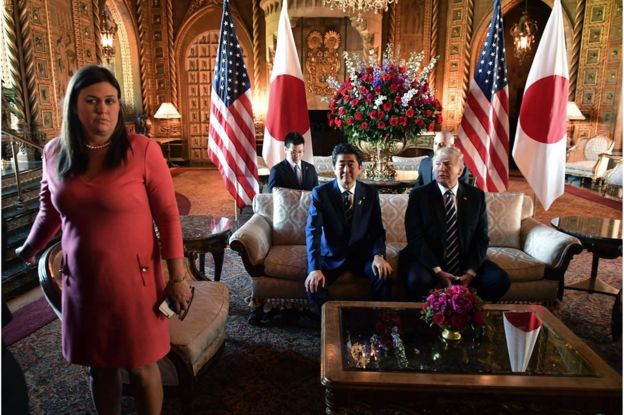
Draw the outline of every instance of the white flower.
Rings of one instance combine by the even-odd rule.
[[[375,99],[374,104],[375,108],[379,108],[387,98],[387,97],[383,95],[380,95]]]

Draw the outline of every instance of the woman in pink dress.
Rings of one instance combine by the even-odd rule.
[[[60,228],[62,232],[62,352],[68,362],[92,367],[92,394],[99,414],[117,414],[121,413],[121,391],[120,368],[128,369],[139,414],[159,414],[162,406],[163,392],[157,361],[166,355],[170,349],[169,327],[166,318],[158,312],[158,305],[166,297],[172,299],[176,313],[186,310],[191,296],[183,254],[182,236],[171,176],[159,146],[144,136],[126,134],[120,87],[113,74],[100,66],[86,66],[77,71],[69,82],[63,106],[63,120],[60,136],[45,145],[39,211],[28,238],[16,253],[28,262],[34,262],[34,255],[45,247]],[[170,278],[166,285],[161,270],[161,257],[166,260]],[[154,222],[160,235],[157,240]]]

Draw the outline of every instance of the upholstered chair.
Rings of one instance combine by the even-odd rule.
[[[225,340],[225,324],[229,310],[229,299],[228,290],[224,283],[201,280],[203,275],[197,271],[193,261],[187,261],[187,266],[195,280],[190,283],[195,287],[195,295],[187,316],[182,322],[176,317],[170,318],[171,351],[158,362],[165,391],[176,391],[180,399],[184,414],[192,413],[193,392],[199,375],[203,373],[217,353],[221,350]],[[60,243],[56,243],[45,251],[39,261],[38,269],[40,284],[46,299],[56,314],[61,320],[61,260],[63,252]],[[124,372],[124,394],[127,390],[127,377]],[[163,269],[166,275],[167,267],[163,260]]]
[[[611,154],[614,147],[614,141],[605,136],[600,135],[589,139],[583,139],[569,149],[567,153],[567,159],[565,169],[565,175],[579,177],[582,179],[587,178],[591,179],[593,185],[604,178],[607,169],[608,161],[606,155]]]
[[[607,171],[605,175],[603,191],[603,195],[606,195],[608,193],[622,199],[623,173],[622,162],[623,161],[619,160],[614,168]]]
[[[418,171],[419,166],[422,160],[428,156],[408,157],[396,156],[392,156],[392,162],[396,170],[401,170]]]

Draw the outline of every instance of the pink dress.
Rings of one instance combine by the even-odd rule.
[[[136,367],[157,361],[169,351],[170,345],[168,322],[157,310],[157,305],[163,298],[164,282],[161,270],[161,258],[172,259],[183,257],[182,235],[172,179],[159,146],[144,136],[130,135],[130,148],[126,163],[113,170],[103,170],[89,182],[76,176],[60,182],[56,174],[55,139],[45,146],[39,211],[27,240],[35,252],[42,250],[61,226],[62,232],[62,348],[65,359],[72,363],[105,368]],[[153,224],[154,220],[159,230],[161,247],[159,246]]]

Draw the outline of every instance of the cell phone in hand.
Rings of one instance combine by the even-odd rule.
[[[173,301],[169,298],[167,297],[159,306],[159,311],[166,317],[170,319],[171,318],[176,314],[174,310]]]

